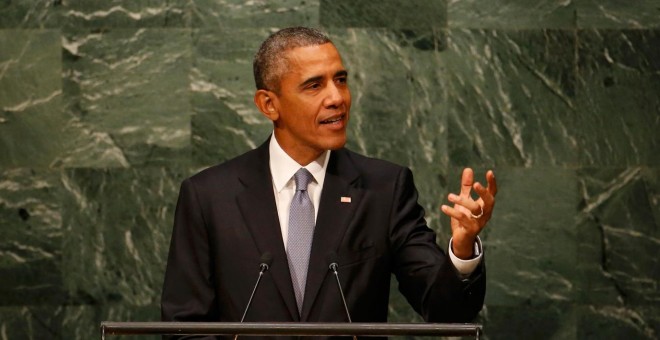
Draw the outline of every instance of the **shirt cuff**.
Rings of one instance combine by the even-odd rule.
[[[452,243],[453,237],[449,242],[449,246],[448,251],[450,259],[454,266],[461,275],[465,277],[469,276],[474,271],[481,261],[483,256],[483,250],[481,241],[478,235],[474,247],[474,258],[466,260],[461,259],[454,255],[452,248]]]

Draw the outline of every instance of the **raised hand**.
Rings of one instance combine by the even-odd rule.
[[[452,239],[452,250],[455,255],[462,259],[468,259],[473,256],[474,244],[477,236],[486,225],[491,218],[495,202],[495,196],[497,192],[497,187],[494,174],[491,169],[486,173],[487,187],[485,187],[479,183],[474,181],[474,175],[473,170],[469,168],[465,168],[462,174],[460,194],[449,193],[448,200],[454,204],[453,207],[446,205],[441,206],[441,211],[451,218]],[[479,199],[473,200],[470,194],[472,189],[479,195]]]

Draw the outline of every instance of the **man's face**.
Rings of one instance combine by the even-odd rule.
[[[351,103],[351,96],[347,82],[347,74],[337,50],[333,44],[328,43],[321,45],[294,48],[286,52],[286,70],[280,80],[280,89],[273,102],[277,115],[273,117],[276,138],[285,151],[295,160],[304,165],[317,158],[322,152],[343,147],[346,141],[346,131]]]

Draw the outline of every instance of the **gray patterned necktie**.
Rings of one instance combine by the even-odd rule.
[[[315,225],[315,216],[313,204],[307,192],[307,186],[313,179],[312,174],[303,167],[295,173],[294,178],[296,186],[296,191],[290,206],[287,249],[288,262],[299,312],[302,310],[302,306],[304,294],[313,234]]]

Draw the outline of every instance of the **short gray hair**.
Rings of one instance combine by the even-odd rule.
[[[324,33],[314,28],[302,27],[285,28],[269,36],[261,45],[253,60],[253,70],[256,88],[261,89],[278,92],[279,90],[281,76],[285,70],[285,63],[284,52],[294,48],[320,45],[333,42]]]

